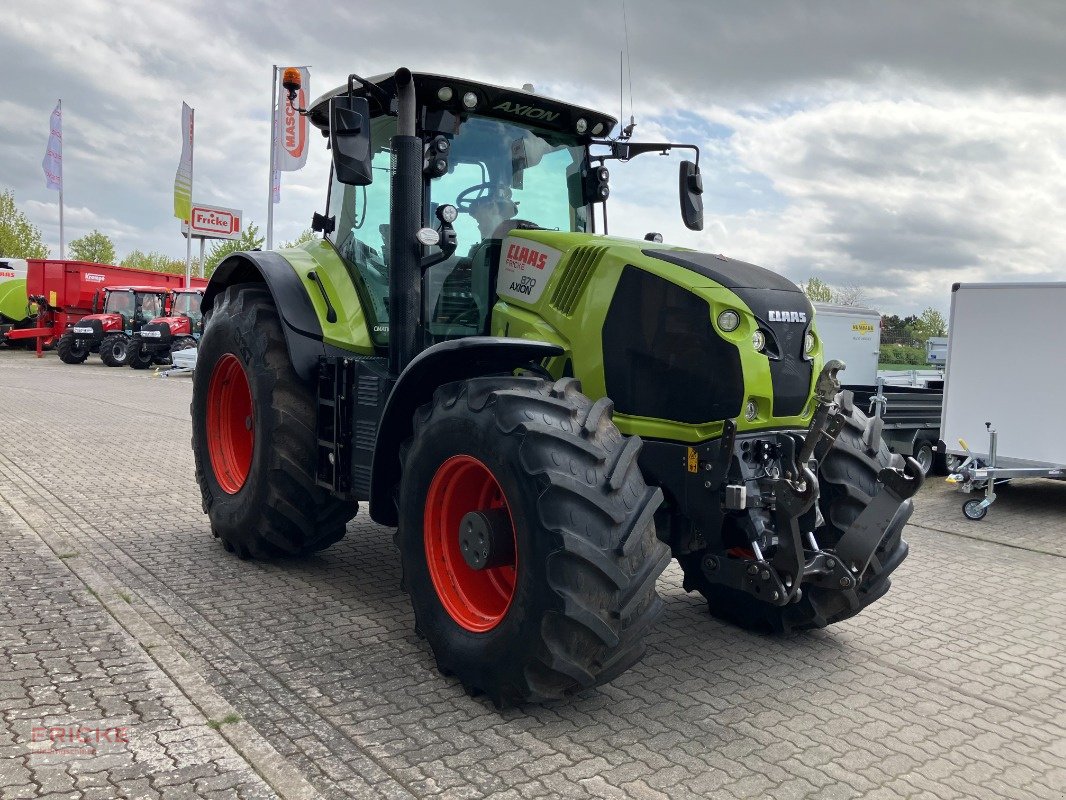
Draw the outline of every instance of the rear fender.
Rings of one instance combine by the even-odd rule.
[[[431,400],[437,387],[446,383],[499,373],[509,373],[528,364],[561,355],[564,351],[561,346],[537,341],[496,337],[470,337],[436,344],[422,352],[408,364],[395,383],[385,404],[378,430],[373,461],[370,496],[370,514],[374,522],[394,527],[399,520],[393,493],[400,479],[399,446],[412,435],[414,411]]]
[[[300,278],[283,256],[271,251],[238,252],[226,258],[214,271],[201,302],[201,309],[206,314],[212,310],[215,298],[230,286],[245,283],[264,284],[270,292],[279,313],[291,362],[298,375],[305,380],[310,380],[316,373],[319,357],[336,352],[335,348],[324,346],[321,324]]]

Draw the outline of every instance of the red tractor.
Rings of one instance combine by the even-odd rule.
[[[145,325],[163,314],[167,305],[168,293],[165,288],[154,286],[112,286],[104,289],[103,312],[85,316],[62,335],[57,346],[58,355],[65,364],[83,363],[91,352],[98,352],[104,364],[111,367],[123,366],[128,362],[131,336]]]
[[[170,296],[170,309],[167,316],[157,317],[133,333],[130,340],[128,363],[132,369],[146,369],[153,364],[168,361],[173,352],[195,347],[203,331],[203,316],[201,306],[204,289],[188,289],[173,291]]]

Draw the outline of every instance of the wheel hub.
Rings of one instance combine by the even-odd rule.
[[[467,512],[462,519],[459,532],[461,552],[466,563],[475,571],[513,563],[514,557],[514,534],[508,510],[499,508]]]

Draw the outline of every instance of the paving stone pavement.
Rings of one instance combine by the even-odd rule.
[[[0,504],[38,532],[61,535],[85,567],[130,595],[131,607],[325,797],[597,797],[952,798],[1065,798],[1066,776],[1066,485],[1026,480],[1008,489],[981,524],[961,520],[961,497],[937,480],[923,488],[908,536],[912,549],[886,598],[859,616],[829,629],[778,640],[736,631],[710,618],[698,596],[684,593],[675,567],[659,581],[666,608],[643,662],[611,684],[567,702],[500,712],[438,674],[426,646],[415,635],[389,532],[358,516],[342,542],[314,557],[294,563],[242,562],[224,553],[210,533],[191,471],[188,381],[104,368],[94,359],[77,367],[0,351]],[[6,532],[2,563],[13,581],[68,580],[78,603],[50,604],[43,632],[72,657],[94,646],[79,635],[75,610],[108,622],[51,549]],[[132,648],[110,662],[109,680],[152,673],[152,663]],[[4,747],[20,764],[28,760],[28,732],[11,729],[7,713]],[[33,625],[0,634],[6,656],[12,634],[31,636]],[[6,613],[33,616],[18,601]]]

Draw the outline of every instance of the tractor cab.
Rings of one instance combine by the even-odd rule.
[[[104,290],[104,298],[102,312],[83,318],[80,324],[84,324],[88,320],[99,319],[104,332],[121,331],[129,333],[164,313],[166,306],[167,290],[151,287],[111,287]]]
[[[428,230],[421,250],[431,264],[422,266],[419,349],[450,339],[488,333],[503,244],[509,233],[516,230],[539,230],[581,234],[595,232],[594,205],[605,203],[609,192],[605,160],[689,145],[657,144],[630,152],[627,144],[605,140],[617,120],[603,113],[533,94],[532,87],[513,89],[440,75],[413,73],[412,80],[418,104],[415,113],[422,152],[421,186],[412,187],[421,195],[421,217],[442,230]],[[355,79],[312,103],[309,119],[333,141],[334,165],[324,231],[356,276],[375,345],[388,347],[390,324],[390,214],[394,199],[392,137],[398,133],[394,75]],[[359,164],[352,164],[353,139],[362,139]],[[696,207],[700,197],[683,189],[683,200]],[[356,127],[352,115],[367,119]]]

